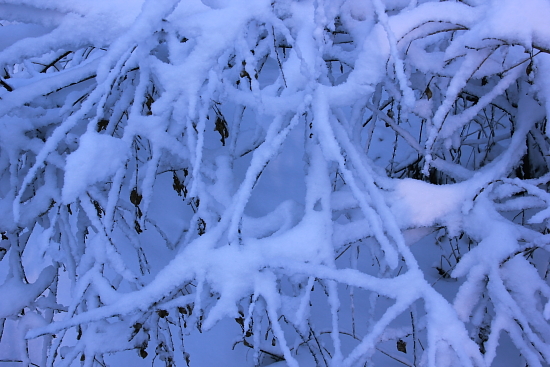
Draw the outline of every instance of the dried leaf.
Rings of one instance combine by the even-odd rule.
[[[136,187],[134,187],[131,192],[130,195],[130,199],[131,203],[137,206],[139,205],[142,199],[142,195],[139,194]]]
[[[214,130],[218,132],[220,134],[222,145],[225,146],[225,139],[229,137],[228,125],[227,124],[226,120],[221,115],[217,115],[217,117],[215,123],[215,128]]]
[[[531,61],[526,68],[526,73],[528,77],[533,71],[533,61]]]
[[[173,189],[177,192],[179,196],[183,196],[185,198],[188,192],[184,183],[180,180],[175,171],[173,173]],[[186,177],[187,173],[187,170],[184,170],[184,174]]]
[[[136,221],[138,220],[134,221],[134,228],[135,230],[138,234],[143,232],[143,230],[142,230],[140,225],[138,221]]]
[[[104,213],[105,215],[105,213],[104,209],[100,206],[99,202],[95,200],[93,200],[93,204],[96,210],[98,217],[100,217],[101,218]]]
[[[98,121],[97,126],[97,132],[99,132],[105,130],[106,130],[107,127],[109,123],[109,120],[105,119],[101,119],[103,120]]]
[[[428,101],[429,100],[431,99],[433,95],[431,90],[428,85],[425,90],[424,92],[427,97]]]
[[[403,353],[407,353],[406,346],[406,342],[401,339],[400,338],[397,342],[397,350]]]
[[[168,316],[169,314],[170,313],[166,310],[164,310],[160,309],[162,310],[157,310],[157,315],[162,318],[164,318]]]
[[[201,218],[199,218],[198,221],[198,233],[201,237],[206,231],[206,222]]]

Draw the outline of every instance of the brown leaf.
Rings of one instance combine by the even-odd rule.
[[[404,353],[407,353],[406,346],[406,342],[401,339],[400,338],[397,342],[397,350]]]
[[[142,195],[139,194],[136,187],[134,187],[131,192],[130,195],[130,199],[131,203],[137,206],[139,205],[142,199]]]
[[[431,90],[428,85],[425,90],[424,92],[426,95],[428,100],[430,100],[431,99],[433,95]]]
[[[526,74],[529,76],[533,71],[533,61],[531,61],[528,65],[526,69]]]

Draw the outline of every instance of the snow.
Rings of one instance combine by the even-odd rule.
[[[507,359],[542,367],[550,362],[550,288],[547,281],[548,265],[549,171],[547,118],[550,94],[547,72],[550,5],[544,0],[513,1],[305,0],[248,1],[240,0],[26,1],[6,0],[0,6],[0,293],[0,358],[47,366],[144,364],[189,365],[319,366],[348,367],[364,365],[467,366],[505,365]]]
[[[67,157],[62,195],[62,199],[64,203],[69,204],[82,194],[84,194],[88,186],[107,179],[115,173],[127,160],[127,152],[128,148],[122,140],[107,135],[99,134],[94,132],[90,132],[81,136],[78,149],[73,153]]]
[[[528,50],[534,45],[547,48],[548,37],[550,34],[550,27],[547,21],[547,16],[550,15],[550,6],[546,1],[540,0],[531,0],[520,3],[512,0],[497,1],[493,0],[486,8],[483,21],[476,25],[473,29],[481,38],[486,37],[492,37],[509,40],[512,43],[518,43],[524,45]]]
[[[461,184],[455,185],[447,185],[439,186],[416,180],[408,179],[404,179],[397,183],[392,200],[393,204],[391,208],[402,228],[415,227],[429,227],[438,224],[443,224],[447,226],[452,226],[454,221],[460,220],[459,215],[467,192],[465,186]]]
[[[0,318],[5,318],[19,312],[28,304],[38,297],[50,284],[56,274],[56,269],[52,266],[51,266],[42,270],[42,271],[35,282],[31,284],[25,284],[21,279],[13,278],[7,280],[0,288],[3,294],[8,294],[11,296],[3,298],[0,304]]]

